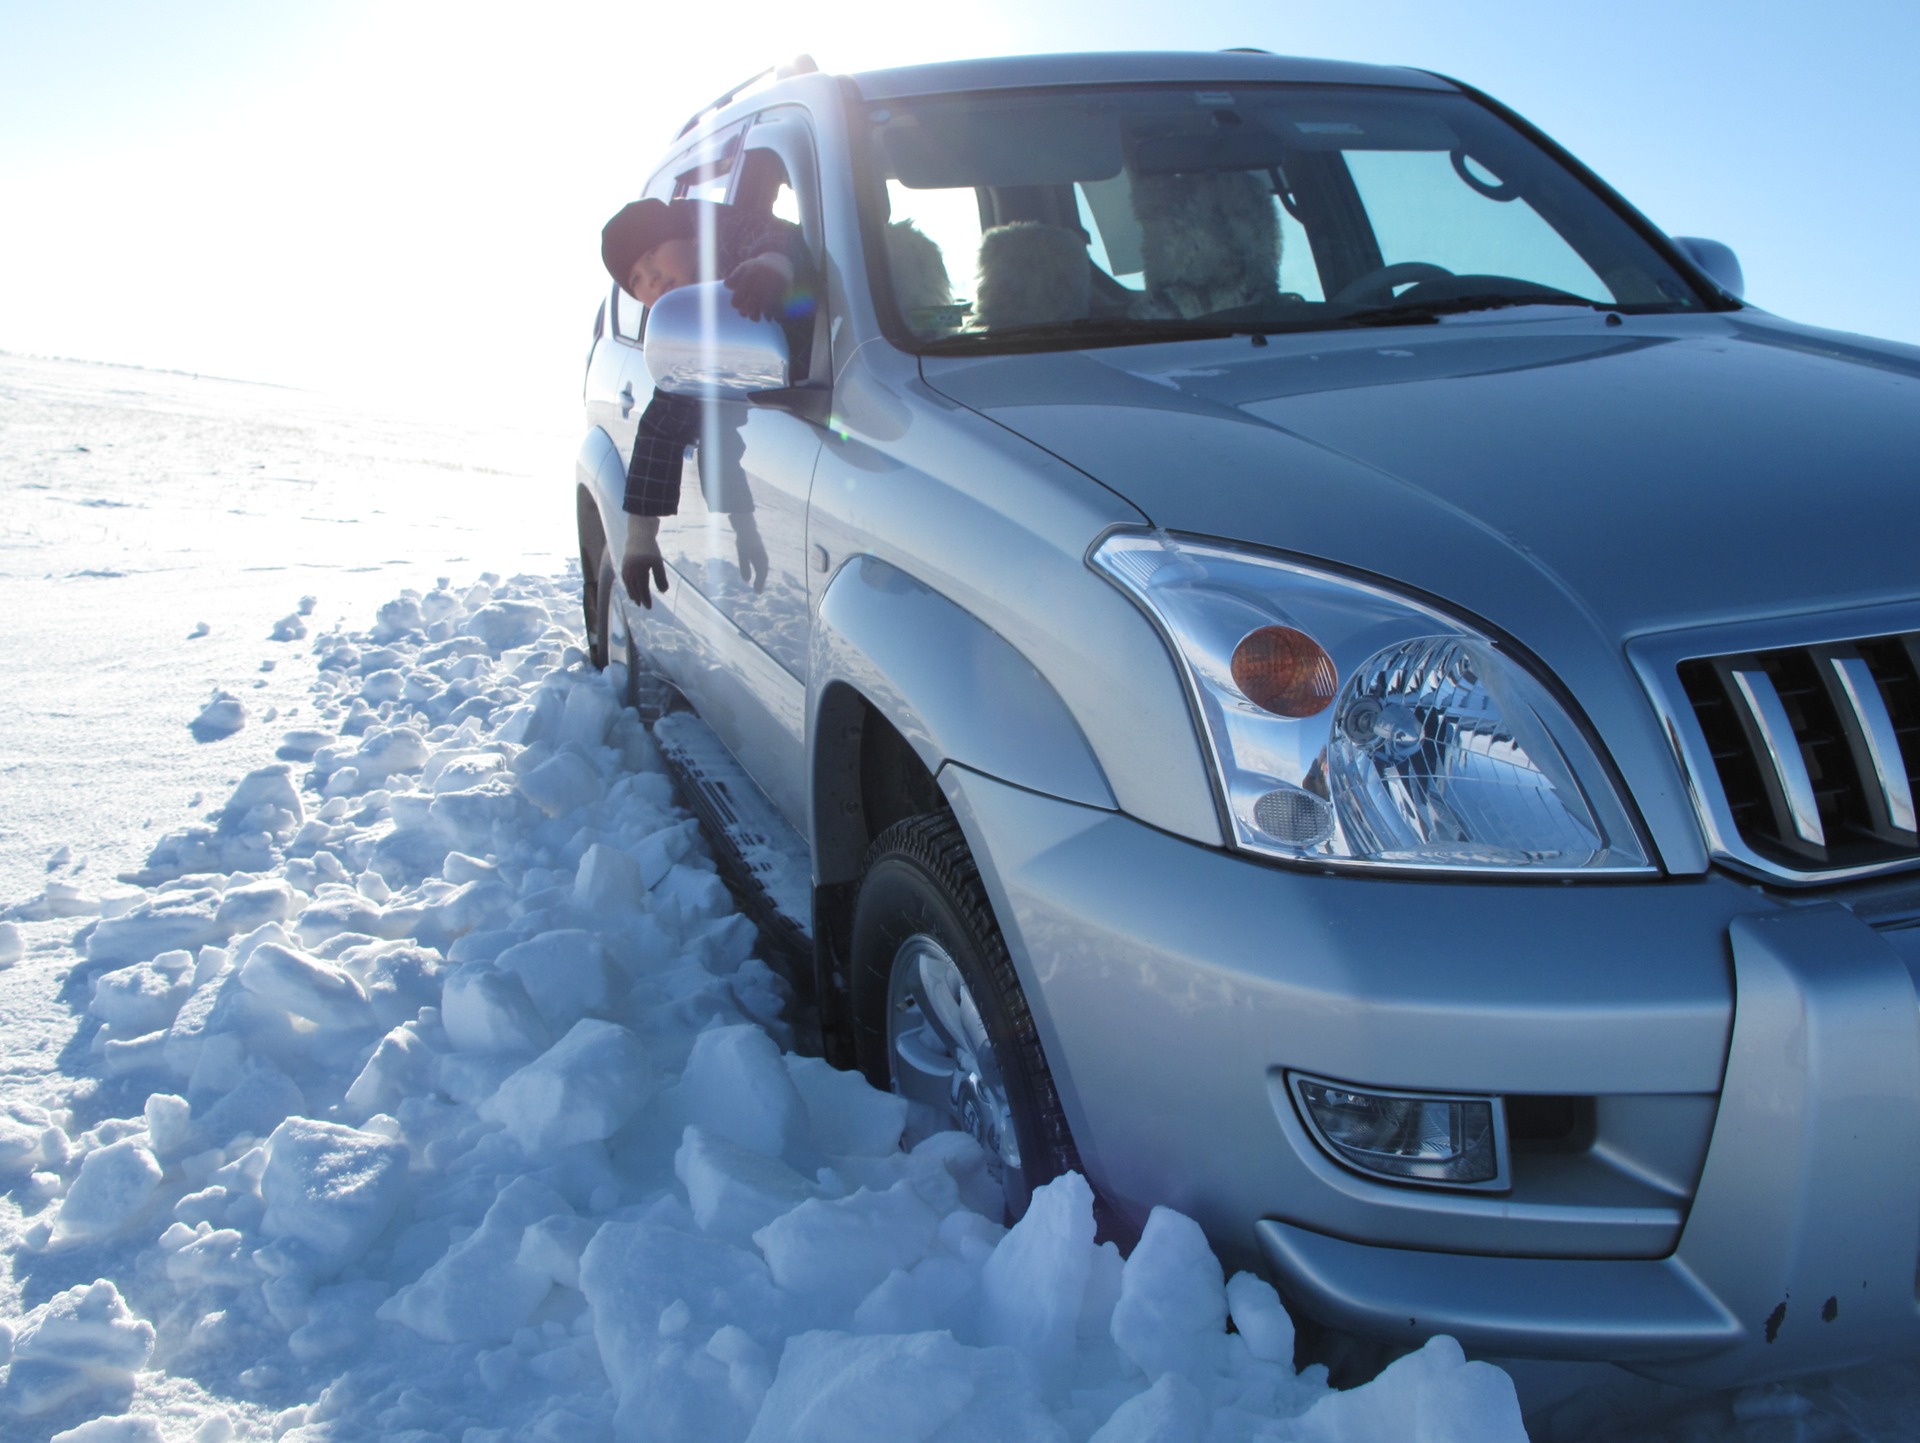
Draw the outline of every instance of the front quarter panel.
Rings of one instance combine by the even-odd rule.
[[[810,717],[836,680],[852,684],[916,747],[931,770],[954,759],[1035,790],[1121,809],[1155,826],[1216,846],[1223,841],[1211,783],[1182,684],[1163,642],[1141,613],[1086,565],[1086,549],[1107,527],[1140,520],[1138,512],[1094,480],[922,385],[914,360],[881,343],[868,343],[836,377],[834,426],[815,473],[808,537],[817,572],[816,619],[829,633],[810,660]],[[851,649],[831,629],[857,611],[864,629]],[[891,701],[866,692],[878,669],[892,675]],[[878,600],[882,585],[900,588],[898,605]],[[821,881],[833,870],[823,848]]]
[[[840,569],[824,595],[812,632],[809,671],[817,697],[836,686],[849,685],[894,724],[931,774],[951,760],[1027,789],[1111,811],[1116,802],[1083,733],[1052,686],[1033,664],[982,622],[900,569],[872,556],[858,556]],[[823,779],[815,775],[815,814],[822,812]]]

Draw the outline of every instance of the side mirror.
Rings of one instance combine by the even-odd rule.
[[[1673,240],[1678,249],[1713,282],[1735,299],[1744,299],[1744,279],[1741,265],[1734,251],[1723,243],[1706,238],[1675,236]]]
[[[791,381],[787,337],[777,322],[750,320],[737,312],[723,283],[711,282],[681,287],[662,296],[647,313],[643,349],[647,369],[655,385],[665,393],[742,401],[755,392],[786,389]]]

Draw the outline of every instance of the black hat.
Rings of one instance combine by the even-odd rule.
[[[672,239],[692,237],[699,233],[702,209],[719,209],[711,203],[684,199],[669,203],[656,199],[644,199],[627,204],[607,222],[602,231],[602,255],[604,264],[615,281],[624,287],[634,262],[658,245]]]

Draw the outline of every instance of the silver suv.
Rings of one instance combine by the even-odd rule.
[[[996,1162],[1011,1210],[1061,1169],[1082,1168],[1120,1233],[1163,1203],[1195,1215],[1230,1261],[1257,1260],[1306,1314],[1390,1343],[1446,1332],[1492,1353],[1608,1360],[1696,1384],[1780,1376],[1920,1346],[1920,830],[1919,350],[1789,324],[1746,305],[1726,247],[1666,236],[1528,123],[1463,84],[1417,71],[1226,53],[1029,57],[766,79],[689,120],[644,189],[774,212],[801,226],[820,281],[812,330],[742,320],[712,282],[640,306],[615,288],[602,308],[587,373],[577,512],[596,661],[622,652],[639,699],[685,701],[655,728],[769,932],[805,957],[797,981],[828,1056],[919,1102],[918,1118],[969,1128]],[[670,589],[644,610],[619,589],[623,478],[638,409],[656,389],[706,398],[677,513],[661,529]]]

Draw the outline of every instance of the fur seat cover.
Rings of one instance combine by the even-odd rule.
[[[911,318],[916,314],[948,307],[952,301],[951,284],[940,247],[920,230],[910,218],[889,222],[885,232],[887,259],[897,302],[902,312]]]
[[[1145,292],[1131,312],[1141,318],[1191,318],[1272,300],[1276,297],[1281,238],[1272,188],[1261,176],[1244,171],[1134,176],[1131,193],[1132,207],[1141,226]]]
[[[1035,221],[1020,221],[988,229],[981,237],[974,323],[989,328],[1051,323],[1083,318],[1089,313],[1091,266],[1084,238],[1077,232]]]

